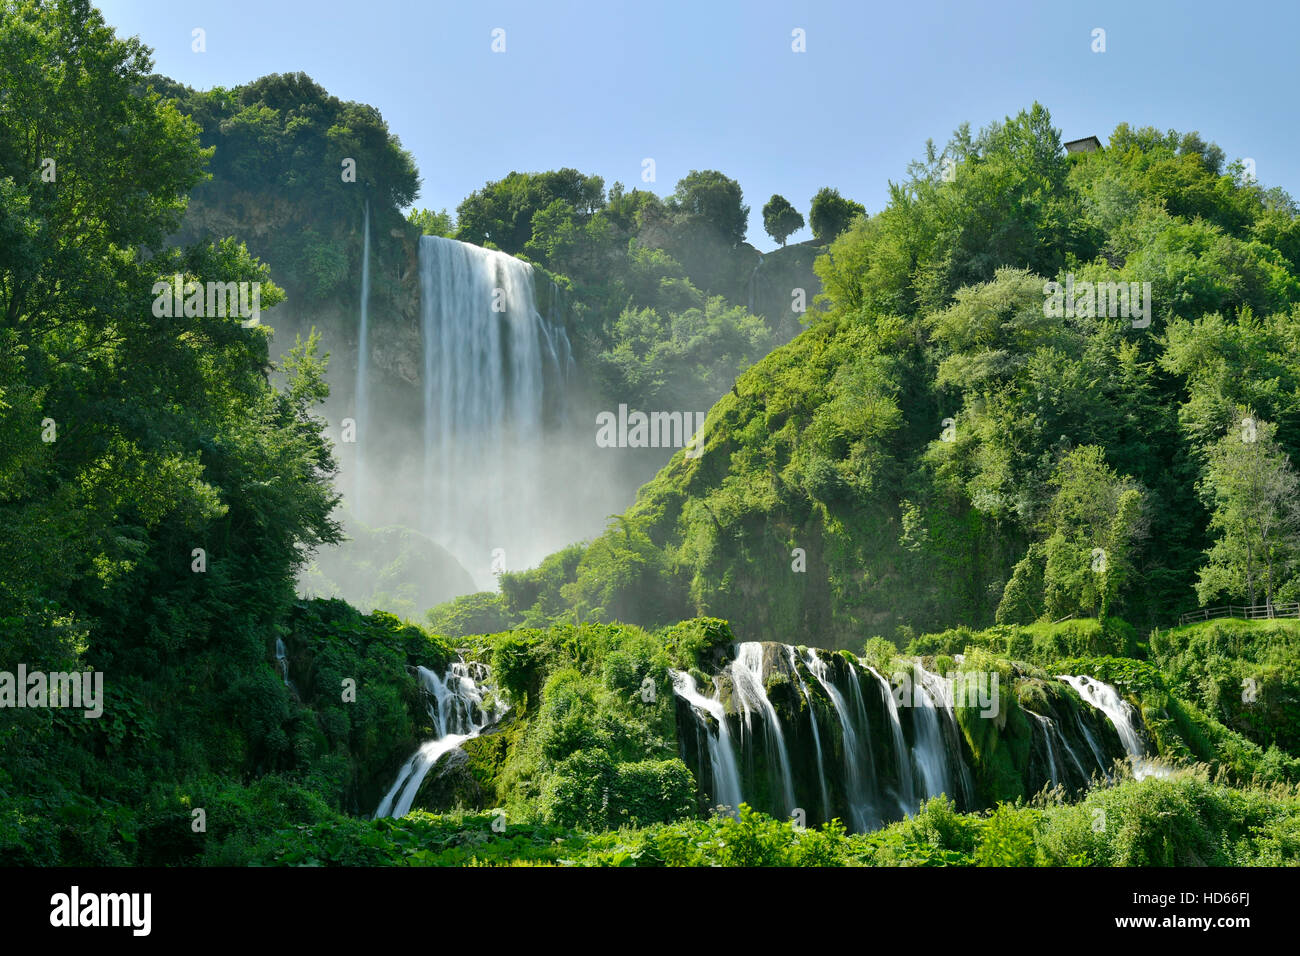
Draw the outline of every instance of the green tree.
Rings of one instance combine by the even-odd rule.
[[[1046,521],[1049,532],[1045,545],[1044,590],[1046,610],[1054,619],[1073,613],[1095,614],[1103,618],[1108,616],[1126,578],[1132,573],[1134,552],[1145,533],[1142,490],[1130,478],[1118,476],[1106,463],[1103,450],[1096,446],[1082,446],[1067,454],[1054,475],[1055,492]]]
[[[1202,492],[1212,510],[1210,529],[1218,534],[1197,582],[1197,595],[1203,605],[1220,594],[1246,597],[1253,606],[1261,595],[1267,604],[1274,604],[1280,589],[1291,580],[1300,551],[1300,479],[1288,457],[1277,443],[1275,426],[1242,409],[1240,421],[1208,449]]]
[[[736,244],[744,240],[750,209],[744,204],[741,188],[736,181],[715,170],[693,171],[679,181],[669,203],[673,210],[691,220],[710,225],[727,241]]]
[[[844,232],[855,218],[866,215],[865,207],[861,204],[842,197],[837,189],[825,187],[818,191],[811,201],[809,219],[814,236],[819,243],[830,242]]]
[[[294,598],[294,574],[315,546],[338,539],[331,449],[312,410],[327,394],[315,338],[288,353],[276,388],[269,382],[268,328],[203,309],[160,314],[155,283],[257,283],[262,311],[283,298],[266,267],[233,238],[167,247],[210,152],[200,145],[197,125],[149,86],[149,53],[135,39],[119,40],[84,0],[11,4],[0,22],[0,87],[11,122],[0,125],[0,235],[15,237],[0,254],[0,485],[0,605],[9,619],[3,630],[32,639],[32,662],[60,653],[60,634],[73,637],[87,665],[116,666],[141,682],[182,669],[195,675],[184,696],[215,707],[233,669],[243,680]],[[45,157],[55,160],[53,177],[41,177]]]
[[[572,209],[581,224],[604,205],[604,182],[599,176],[587,176],[572,167],[559,170],[537,173],[512,172],[502,180],[490,182],[466,198],[457,208],[457,238],[480,245],[490,243],[510,254],[519,254],[532,237],[535,215],[560,199]]]
[[[446,237],[452,236],[456,230],[454,219],[445,208],[438,212],[427,209],[412,209],[407,220],[420,229],[423,235]]]
[[[788,236],[806,225],[803,216],[782,196],[775,193],[763,208],[764,230],[784,248]]]

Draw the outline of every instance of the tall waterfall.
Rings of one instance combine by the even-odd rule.
[[[915,750],[917,764],[927,797],[945,793],[954,796],[971,797],[974,786],[968,768],[963,761],[950,761],[946,756],[959,748],[957,737],[959,733],[954,714],[953,689],[949,679],[928,671],[918,663],[914,668],[917,739]]]
[[[484,664],[459,661],[452,664],[445,674],[440,675],[424,667],[418,667],[417,673],[428,700],[428,712],[433,721],[436,736],[423,744],[401,768],[394,783],[382,800],[375,814],[376,818],[388,816],[400,817],[408,813],[425,777],[441,757],[499,720],[507,708],[497,703],[485,707],[481,683],[490,679],[490,669]]]
[[[368,511],[366,496],[369,491],[366,484],[364,447],[370,422],[368,405],[369,387],[369,333],[368,306],[370,295],[370,217],[368,199],[364,207],[362,268],[357,362],[355,389],[355,470],[354,499],[351,504],[352,510],[359,517]]]
[[[893,746],[897,770],[898,788],[896,795],[901,809],[904,814],[912,812],[916,805],[911,763],[902,728],[902,723],[897,704],[888,681],[874,669],[869,668],[870,672],[877,682],[886,704],[890,721]]]
[[[424,235],[419,246],[423,356],[424,415],[423,528],[432,538],[453,552],[481,586],[494,587],[492,555],[501,553],[511,569],[532,565],[560,545],[541,526],[554,509],[554,491],[543,479],[547,458],[556,454],[544,444],[547,425],[562,417],[565,387],[573,365],[568,337],[561,325],[549,323],[536,308],[532,266],[508,255],[447,238]]]

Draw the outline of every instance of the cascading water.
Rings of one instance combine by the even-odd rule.
[[[730,737],[725,709],[717,697],[705,698],[698,691],[694,678],[686,672],[671,671],[674,692],[699,712],[713,718],[713,727],[697,719],[697,731],[705,736],[712,774],[714,804],[734,809],[742,802],[742,797],[739,770]]]
[[[710,699],[700,695],[688,674],[674,674],[674,691],[690,707],[677,709],[680,728],[696,725],[694,759],[705,782],[711,775],[714,801],[733,806],[745,796],[767,813],[784,814],[819,800],[822,820],[839,816],[857,833],[872,829],[889,819],[916,812],[921,797],[944,792],[964,806],[972,804],[974,796],[946,683],[936,675],[920,675],[930,689],[917,691],[917,704],[901,714],[890,685],[879,674],[845,655],[824,656],[816,651],[801,652],[791,646],[748,642],[733,646],[733,657],[715,679],[718,688]],[[774,700],[786,707],[808,706],[809,725],[783,720]],[[884,763],[878,767],[872,741],[873,725],[890,737],[878,743]],[[801,792],[792,768],[798,756],[799,780],[816,781],[816,792]],[[837,719],[823,725],[819,711],[831,710]],[[790,751],[790,740],[811,750]],[[898,782],[896,787],[879,778],[881,773]]]
[[[554,549],[554,534],[539,526],[553,510],[541,478],[548,455],[543,432],[552,421],[563,417],[564,390],[574,364],[564,327],[548,322],[536,308],[532,266],[506,254],[446,238],[423,235],[419,247],[422,329],[424,345],[424,526],[430,536],[453,552],[481,586],[495,587],[489,556],[498,548],[510,556],[511,567],[530,566]]]
[[[935,702],[927,691],[921,669],[918,664],[913,670],[911,681],[915,736],[913,755],[918,781],[926,798],[943,793],[952,793],[951,781],[948,776],[944,749]]]
[[[964,810],[981,806],[968,759],[969,749],[956,718],[956,684],[911,660],[899,674],[897,688],[871,667],[847,655],[797,649],[790,645],[749,642],[732,646],[732,657],[716,674],[713,696],[703,697],[689,674],[673,672],[682,759],[695,768],[703,790],[709,784],[714,803],[734,807],[743,800],[770,814],[784,815],[800,807],[821,808],[821,820],[839,817],[854,831],[863,831],[916,812],[926,798],[944,794]],[[1048,695],[1048,716],[1023,708],[1034,730],[1032,760],[1020,769],[1029,792],[1048,785],[1079,793],[1098,771],[1108,770],[1107,754],[1121,754],[1121,744],[1142,753],[1131,710],[1111,688],[1085,678],[1061,678],[1076,686],[1087,706],[1081,708]],[[977,710],[990,720],[997,716],[996,697],[986,701],[981,690]],[[964,707],[973,708],[970,682],[962,684]],[[809,725],[790,716],[806,705]]]
[[[368,400],[369,394],[369,351],[368,306],[370,294],[370,219],[368,199],[364,205],[362,269],[357,362],[355,389],[355,477],[352,510],[359,518],[368,511],[364,448],[369,422]]]
[[[943,793],[955,798],[971,798],[974,789],[969,769],[960,755],[952,689],[949,680],[918,665],[914,668],[916,716],[916,760],[927,798]]]
[[[287,651],[282,639],[277,636],[275,656],[280,667],[284,684],[287,688],[290,686],[288,671]]]
[[[806,659],[809,668],[830,698],[841,723],[845,771],[845,787],[848,798],[851,821],[857,830],[870,829],[875,813],[865,789],[865,783],[861,769],[858,735],[854,728],[844,697],[828,678],[826,664],[817,655],[816,650],[809,650]],[[868,730],[864,722],[863,731]]]
[[[850,691],[854,702],[854,712],[857,726],[863,729],[862,742],[865,750],[866,764],[869,772],[874,769],[875,763],[873,748],[871,744],[870,726],[865,701],[861,688],[861,682],[863,674],[860,666],[851,667]]]
[[[1082,699],[1104,713],[1114,727],[1131,759],[1135,778],[1140,779],[1149,776],[1164,776],[1169,772],[1153,762],[1148,756],[1141,736],[1136,728],[1137,713],[1134,707],[1123,699],[1116,689],[1110,685],[1086,676],[1059,675],[1058,679],[1070,685]]]
[[[1073,719],[1076,726],[1091,752],[1099,767],[1104,768],[1108,765],[1108,761],[1095,735],[1082,719],[1077,711],[1073,711]]]
[[[905,815],[914,811],[917,805],[914,792],[912,768],[907,749],[898,708],[889,682],[873,668],[869,668],[870,673],[875,677],[881,689],[887,708],[890,719],[899,783],[898,801],[901,811]]]
[[[1053,723],[1049,718],[1027,710],[1027,714],[1035,720],[1042,731],[1046,753],[1046,763],[1049,771],[1052,788],[1059,787],[1061,781],[1061,774],[1058,762],[1052,744],[1052,739],[1054,727]]]
[[[791,668],[797,679],[803,699],[809,711],[810,724],[814,742],[823,817],[829,819],[830,802],[827,785],[821,739],[816,717],[816,711],[807,685],[798,669],[796,651],[794,647],[787,647]]]
[[[744,714],[743,728],[752,734],[753,730],[752,713],[760,713],[764,720],[764,732],[769,758],[774,757],[779,770],[780,784],[787,814],[793,813],[797,806],[794,795],[793,778],[788,752],[778,715],[767,695],[763,679],[763,666],[764,646],[757,641],[739,644],[737,656],[730,669],[732,680]]]
[[[428,712],[433,721],[436,736],[422,745],[400,770],[396,780],[379,805],[375,817],[401,817],[408,813],[425,777],[442,756],[498,721],[508,708],[494,702],[489,708],[483,704],[483,684],[490,679],[490,669],[484,664],[459,661],[452,664],[445,674],[440,675],[424,667],[417,668],[419,679],[428,699]]]

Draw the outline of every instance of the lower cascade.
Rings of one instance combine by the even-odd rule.
[[[1149,776],[1167,776],[1168,770],[1156,764],[1147,756],[1145,744],[1141,734],[1137,729],[1140,719],[1135,708],[1121,697],[1115,688],[1087,676],[1060,675],[1059,679],[1073,687],[1083,700],[1102,711],[1114,726],[1131,759],[1135,777],[1139,779]]]
[[[848,652],[828,652],[765,641],[733,644],[729,656],[711,678],[712,690],[701,691],[702,674],[673,671],[672,682],[677,705],[679,754],[697,778],[701,808],[734,809],[742,802],[775,816],[794,816],[810,826],[838,817],[853,832],[866,832],[916,812],[931,796],[947,795],[961,811],[978,809],[994,802],[979,792],[972,751],[956,711],[965,706],[966,721],[975,711],[971,697],[955,693],[955,679],[928,671],[919,661],[899,660],[891,681]],[[1089,677],[1062,676],[1043,694],[1019,702],[1021,759],[1015,768],[1031,794],[1048,787],[1078,792],[1111,775],[1116,761],[1130,760],[1136,777],[1154,773],[1134,710],[1113,687]],[[974,718],[1006,721],[1008,715],[991,710]]]
[[[379,804],[375,817],[402,817],[409,812],[424,779],[440,758],[498,722],[509,708],[494,698],[490,704],[484,704],[484,692],[491,678],[491,670],[487,665],[475,662],[456,661],[441,675],[424,667],[417,668],[417,673],[428,700],[428,712],[433,721],[436,736],[423,744],[401,768],[393,785]]]

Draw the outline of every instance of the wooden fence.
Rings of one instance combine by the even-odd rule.
[[[1235,606],[1231,605],[1212,608],[1205,608],[1183,613],[1178,621],[1180,626],[1196,622],[1224,618],[1234,618],[1248,620],[1257,620],[1279,618],[1300,618],[1300,603],[1289,603],[1285,604],[1270,604],[1247,606]]]

